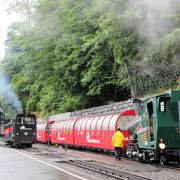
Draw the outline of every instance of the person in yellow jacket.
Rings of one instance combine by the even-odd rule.
[[[122,147],[123,149],[124,140],[124,136],[120,129],[121,128],[117,128],[115,133],[113,134],[112,139],[112,145],[114,146],[115,154],[116,159],[119,160],[121,159],[122,149],[123,151]]]

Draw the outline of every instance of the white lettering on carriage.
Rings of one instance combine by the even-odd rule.
[[[41,134],[40,136],[38,132],[37,134],[37,138],[41,138]]]
[[[99,144],[100,142],[100,140],[94,139],[90,139],[90,134],[88,132],[86,138],[87,142],[92,143],[94,143]]]
[[[58,140],[62,140],[65,141],[65,138],[64,137],[60,137],[60,134],[58,134]]]

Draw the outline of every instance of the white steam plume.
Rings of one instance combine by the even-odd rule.
[[[139,31],[140,36],[145,37],[151,38],[151,40],[157,40],[163,36],[166,35],[171,32],[172,28],[173,28],[171,23],[167,21],[166,15],[176,12],[177,4],[180,4],[179,0],[143,0],[144,14],[144,20],[142,20],[142,18],[137,27],[138,33]]]
[[[14,108],[19,112],[22,112],[22,106],[18,98],[13,90],[10,85],[7,77],[1,73],[0,74],[0,97],[4,99],[3,100],[7,101],[5,103],[9,104],[10,105]]]
[[[143,55],[144,54],[146,54],[146,52],[152,52],[153,50],[160,41],[163,38],[170,34],[177,28],[168,18],[170,16],[174,14],[178,11],[178,6],[180,9],[180,1],[178,0],[136,0],[133,2],[141,2],[138,6],[137,10],[139,8],[143,11],[142,18],[140,18],[133,28],[137,30],[138,33],[140,38],[146,38],[149,40],[147,44],[142,47],[141,45],[139,48],[139,53]],[[141,60],[140,59],[139,64],[144,73],[150,74],[152,73],[152,69],[151,64],[149,61],[149,57],[143,56]],[[175,64],[174,59],[173,57],[172,64]]]

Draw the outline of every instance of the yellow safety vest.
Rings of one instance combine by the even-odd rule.
[[[121,131],[117,131],[113,134],[112,141],[112,145],[115,147],[123,147],[124,141],[124,137],[123,133],[119,132]]]

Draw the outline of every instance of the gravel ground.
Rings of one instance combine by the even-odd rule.
[[[154,180],[180,180],[180,167],[179,170],[166,168],[160,166],[145,164],[127,160],[123,158],[122,157],[122,161],[117,161],[112,157],[110,157],[103,155],[87,152],[82,152],[73,150],[69,150],[69,148],[66,152],[64,149],[52,147],[50,149],[57,152],[65,154],[68,156],[72,156],[74,161],[74,159],[76,156],[78,160],[81,157],[82,160],[92,159],[99,162],[99,163],[103,163],[103,165],[107,164],[106,165],[111,167],[112,168],[117,169],[134,174],[148,178]],[[87,170],[82,170],[82,168],[75,167],[81,171],[85,171],[85,173],[89,174],[89,175],[97,177],[100,179],[105,179],[110,180],[114,178],[108,178],[108,179],[104,176],[98,174]],[[67,166],[72,166],[68,164]],[[39,147],[39,145],[36,146]]]
[[[146,172],[140,173],[140,172],[136,174],[144,176],[153,180],[180,180],[180,172],[173,170],[165,169],[163,169],[157,172]]]
[[[57,154],[58,153],[65,155],[65,157],[63,155],[60,160],[63,161],[63,156],[66,160],[69,159],[73,159],[73,160],[77,157],[78,161],[80,159],[87,161],[85,160],[90,159],[97,161],[102,164],[110,167],[116,169],[134,174],[148,178],[154,180],[180,180],[180,168],[178,169],[171,169],[154,165],[145,164],[127,160],[123,158],[122,159],[121,161],[116,161],[113,157],[109,157],[104,155],[96,154],[88,152],[81,152],[67,149],[69,150],[66,151],[63,149],[51,146],[49,147],[51,148],[47,148],[47,146],[43,144],[35,144],[37,145],[33,145],[32,152],[33,154],[37,154],[42,151],[45,152],[51,152],[51,151]],[[67,168],[68,166],[76,170],[85,173],[89,175],[93,178],[94,176],[94,179],[112,180],[114,178],[108,178],[104,176],[94,172],[86,170],[81,169],[83,168],[75,167],[71,166],[73,165],[66,164]],[[4,144],[1,140],[0,145]],[[58,163],[61,164],[63,163]]]

